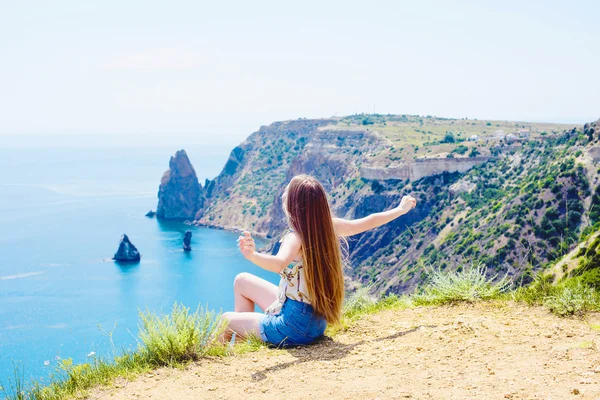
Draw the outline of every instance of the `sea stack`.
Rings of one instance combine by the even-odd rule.
[[[137,249],[130,241],[127,235],[123,234],[120,241],[118,249],[113,258],[113,260],[123,262],[135,262],[140,261],[140,255]]]
[[[185,233],[183,241],[183,250],[188,252],[192,250],[191,245],[192,232],[189,230],[185,232]]]
[[[180,150],[170,159],[169,168],[163,175],[159,188],[158,198],[159,200],[156,213],[157,218],[170,219],[193,219],[199,209],[203,206],[205,197],[203,189],[199,182],[195,171],[189,160],[185,150]]]
[[[156,214],[156,212],[152,210],[148,211],[145,215],[146,217],[153,218]]]

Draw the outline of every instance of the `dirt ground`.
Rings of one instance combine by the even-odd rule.
[[[600,399],[600,315],[596,314],[584,319],[567,319],[554,316],[545,309],[512,304],[485,304],[419,308],[385,312],[365,317],[349,330],[311,346],[285,350],[269,349],[225,359],[203,360],[183,370],[162,369],[142,376],[133,382],[119,381],[112,387],[97,390],[90,395],[89,399],[287,399],[300,398],[335,399]]]

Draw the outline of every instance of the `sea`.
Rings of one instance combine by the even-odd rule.
[[[235,244],[240,233],[190,226],[180,222],[158,220],[144,216],[148,211],[156,209],[158,188],[161,176],[168,168],[169,159],[178,149],[185,149],[201,180],[216,177],[224,165],[233,144],[222,141],[217,145],[189,138],[162,137],[158,140],[96,136],[57,135],[41,136],[0,137],[0,386],[9,387],[16,372],[27,381],[34,379],[46,382],[64,359],[72,359],[74,363],[83,363],[94,357],[110,357],[119,352],[136,349],[140,310],[167,314],[177,302],[195,311],[198,306],[224,312],[233,308],[233,279],[239,272],[251,272],[276,284],[278,275],[260,269],[243,258]],[[126,234],[142,255],[140,264],[120,265],[111,260],[122,234]],[[192,252],[182,252],[182,238],[187,229],[192,231]]]

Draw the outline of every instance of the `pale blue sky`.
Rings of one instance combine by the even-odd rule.
[[[458,117],[565,122],[580,122],[600,118],[600,6],[595,1],[330,1],[274,2],[130,1],[33,1],[11,2],[4,0],[0,12],[0,134],[94,134],[193,134],[200,138],[218,132],[218,140],[238,141],[262,125],[277,120],[352,114],[357,112],[402,113]]]

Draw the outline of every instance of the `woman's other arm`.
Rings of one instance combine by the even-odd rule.
[[[243,232],[243,236],[238,237],[238,245],[243,256],[256,265],[266,270],[279,273],[294,260],[300,249],[300,241],[296,234],[292,232],[287,234],[284,238],[277,255],[270,255],[257,252],[254,241],[249,232]]]
[[[416,206],[416,199],[411,196],[403,196],[400,205],[390,210],[371,214],[363,218],[353,220],[349,220],[338,218],[333,218],[333,222],[337,233],[341,236],[352,236],[383,225],[407,213]]]

